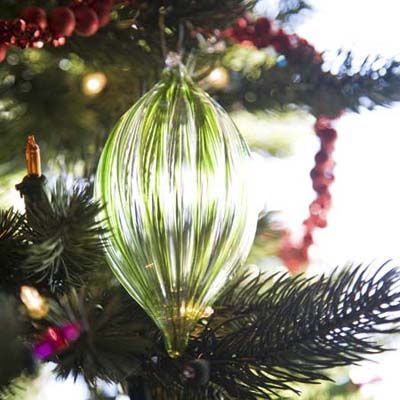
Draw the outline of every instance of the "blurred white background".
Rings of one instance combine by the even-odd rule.
[[[316,233],[316,245],[311,249],[312,259],[311,272],[351,262],[367,262],[391,259],[400,262],[400,187],[398,183],[400,179],[400,104],[388,109],[380,107],[373,111],[363,110],[359,114],[347,113],[337,121],[338,139],[334,157],[337,163],[335,171],[336,180],[332,187],[333,207],[329,215],[327,228]],[[400,56],[399,26],[400,2],[395,0],[337,1],[314,1],[314,10],[295,31],[304,37],[319,50],[352,50],[359,59],[370,55]],[[308,205],[314,196],[309,175],[318,142],[311,134],[307,139],[297,142],[294,156],[289,159],[274,161],[270,164],[267,180],[269,186],[267,202],[268,208],[282,210],[285,222],[294,230],[298,229],[307,214]],[[265,7],[275,2],[265,1]]]

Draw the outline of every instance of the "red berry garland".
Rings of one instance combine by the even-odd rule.
[[[279,254],[287,267],[293,272],[301,272],[309,261],[308,254],[309,247],[313,244],[313,235],[316,228],[325,228],[327,225],[327,215],[331,206],[331,196],[329,188],[334,180],[333,169],[335,164],[332,156],[337,135],[336,131],[332,126],[332,119],[322,116],[317,119],[314,127],[315,131],[321,142],[320,148],[315,157],[315,165],[310,173],[313,188],[316,193],[316,197],[311,203],[309,207],[309,217],[303,222],[304,234],[302,239],[298,244],[293,243],[290,233],[286,232],[283,239]]]
[[[86,36],[91,36],[96,33],[99,28],[99,19],[95,11],[87,6],[83,5],[79,5],[74,7],[73,11],[76,19],[76,26],[75,30],[78,35],[88,37]]]
[[[114,4],[114,0],[84,0],[77,5],[73,4],[69,7],[56,7],[50,11],[48,16],[43,8],[33,6],[27,7],[22,10],[20,14],[20,19],[10,20],[0,20],[0,63],[5,59],[7,47],[12,46],[23,48],[29,47],[40,48],[49,43],[56,47],[65,44],[65,37],[70,37],[75,31],[78,35],[85,36],[90,36],[96,33],[99,28],[106,25],[109,21],[112,8]],[[116,3],[122,0],[115,0]]]
[[[321,115],[316,121],[314,129],[321,142],[321,146],[315,157],[315,165],[310,173],[313,188],[316,193],[316,197],[309,206],[309,217],[303,222],[304,234],[299,243],[294,243],[290,233],[286,231],[283,238],[279,254],[288,269],[294,273],[304,270],[309,260],[308,250],[313,243],[313,235],[316,228],[323,228],[327,226],[327,215],[331,205],[331,196],[329,188],[334,179],[333,171],[334,163],[332,156],[337,135],[336,131],[332,126],[332,119]],[[322,65],[321,54],[305,40],[294,34],[288,34],[283,29],[278,29],[264,16],[253,21],[243,16],[236,22],[235,26],[223,32],[224,36],[234,41],[245,45],[250,44],[260,48],[271,46],[279,53],[285,56],[288,62],[313,64]]]
[[[262,17],[255,20],[251,20],[245,17],[241,17],[237,21],[234,27],[228,29],[223,32],[223,36],[236,42],[244,44],[251,44],[259,48],[263,48],[271,46],[279,53],[284,55],[288,61],[305,62],[312,62],[320,65],[322,61],[320,53],[304,39],[295,34],[287,34],[284,30],[276,28],[268,18]]]
[[[67,7],[55,7],[51,12],[49,18],[49,28],[51,33],[56,37],[63,36],[67,37],[71,36],[75,29],[76,21],[74,13]]]
[[[26,22],[30,24],[37,25],[43,32],[47,27],[47,21],[46,12],[42,9],[38,7],[32,6],[31,7],[27,7],[22,10],[20,14],[20,18],[24,20]]]

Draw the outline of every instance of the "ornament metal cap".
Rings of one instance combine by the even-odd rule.
[[[166,58],[165,63],[168,69],[169,68],[175,68],[182,65],[182,55],[176,52],[169,52]]]

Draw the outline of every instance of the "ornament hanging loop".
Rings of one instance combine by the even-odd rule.
[[[182,55],[176,52],[169,52],[166,57],[165,59],[165,63],[167,68],[170,69],[178,68],[183,65],[182,60]]]
[[[183,46],[185,34],[185,28],[182,22],[179,22],[178,31],[178,39],[176,47],[176,51],[169,51],[166,38],[166,26],[165,21],[168,10],[162,5],[159,9],[159,22],[158,20],[160,35],[160,41],[161,51],[167,67],[170,68],[178,67],[179,65],[183,65],[183,58],[184,50]]]
[[[167,11],[165,7],[161,6],[159,9],[159,20],[158,20],[160,35],[160,41],[162,54],[164,59],[168,58],[167,57],[168,52],[166,39],[165,34],[165,28],[166,30],[165,22],[165,18]]]

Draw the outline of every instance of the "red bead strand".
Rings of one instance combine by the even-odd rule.
[[[334,166],[333,154],[337,133],[332,126],[332,118],[324,116],[319,116],[314,126],[315,132],[320,140],[320,148],[315,157],[315,165],[310,174],[313,189],[317,195],[309,207],[309,215],[303,223],[303,236],[299,242],[295,243],[290,232],[285,230],[280,247],[279,255],[289,270],[293,273],[304,271],[309,261],[309,249],[313,242],[313,236],[316,228],[325,228],[327,224],[327,217],[331,204],[330,186],[334,180],[333,170]],[[258,48],[265,48],[272,45],[276,52],[283,55],[289,63],[322,65],[322,58],[320,53],[304,39],[295,34],[288,34],[284,30],[274,26],[273,22],[264,17],[253,20],[245,16],[238,20],[234,26],[224,31],[223,36],[235,42],[245,45],[252,45]]]
[[[39,7],[31,6],[24,8],[21,12],[19,18],[11,20],[0,20],[0,63],[4,60],[6,56],[7,48],[13,46],[21,48],[42,48],[46,43],[56,47],[65,44],[66,38],[75,33],[82,36],[90,36],[95,34],[99,28],[108,24],[114,3],[126,2],[123,0],[84,0],[78,4],[73,1],[69,7],[61,6],[55,7],[47,14],[45,10]],[[129,3],[134,6],[134,2]]]
[[[331,206],[332,199],[330,191],[330,186],[334,180],[333,170],[335,165],[333,158],[334,145],[337,138],[337,132],[332,126],[332,119],[322,116],[317,119],[314,128],[316,133],[320,140],[320,148],[315,157],[315,165],[310,174],[313,188],[316,194],[315,198],[311,203],[309,207],[309,215],[303,223],[303,237],[298,243],[294,243],[289,231],[285,232],[280,248],[279,255],[291,272],[295,273],[302,272],[306,267],[309,261],[309,249],[313,242],[313,237],[314,233],[317,228],[325,228],[327,225],[327,216]]]

